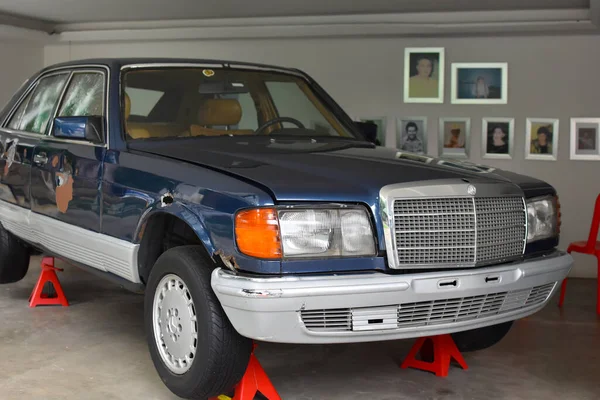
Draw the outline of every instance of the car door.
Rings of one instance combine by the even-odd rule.
[[[31,204],[30,193],[30,176],[34,150],[35,146],[39,143],[46,131],[58,99],[69,76],[70,71],[61,71],[46,74],[32,84],[7,120],[6,124],[0,130],[0,200],[15,204],[29,210]]]
[[[104,143],[99,144],[83,140],[66,139],[55,137],[52,131],[54,118],[50,124],[47,136],[35,145],[31,175],[31,209],[34,213],[50,217],[69,225],[56,225],[58,235],[68,236],[66,232],[72,225],[96,232],[100,232],[101,208],[101,195],[102,163],[106,148]],[[107,76],[105,69],[99,68],[73,69],[53,117],[82,117],[97,116],[105,119]],[[57,239],[68,243],[68,237],[57,237]]]

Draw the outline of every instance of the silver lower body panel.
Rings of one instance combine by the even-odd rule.
[[[213,270],[212,287],[234,327],[241,335],[258,340],[283,343],[340,343],[391,340],[450,333],[483,327],[526,317],[542,309],[571,270],[573,260],[570,255],[558,251],[553,254],[523,262],[485,268],[396,275],[373,273],[343,275],[278,277],[266,278],[241,276],[222,269]]]

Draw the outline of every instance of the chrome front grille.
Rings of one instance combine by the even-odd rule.
[[[542,304],[547,300],[556,283],[547,284],[520,290],[499,292],[483,295],[463,297],[408,303],[383,307],[369,307],[319,310],[301,310],[301,316],[302,320],[308,330],[318,332],[337,332],[394,329],[460,322],[501,314]],[[390,309],[396,309],[396,320],[394,324],[390,324]]]
[[[352,330],[352,316],[350,310],[345,308],[343,309],[315,310],[301,310],[302,320],[308,330],[329,331],[343,331]]]
[[[483,198],[463,197],[454,197],[418,199],[396,199],[393,206],[394,214],[394,236],[399,267],[412,267],[419,266],[424,268],[439,265],[450,267],[454,265],[465,266],[490,263],[516,257],[522,254],[526,238],[526,213],[523,198],[516,197],[487,197]]]
[[[474,198],[477,223],[477,263],[494,261],[517,256],[522,254],[526,237],[526,211],[522,197],[497,197],[493,198]]]

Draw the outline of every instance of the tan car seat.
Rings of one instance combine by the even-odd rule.
[[[236,135],[251,135],[254,131],[250,129],[246,130],[235,129],[231,130],[209,128],[206,126],[226,126],[237,125],[240,121],[242,117],[242,109],[238,100],[234,99],[211,99],[204,101],[198,113],[198,124],[194,124],[190,126],[190,132],[191,136],[207,136]]]
[[[126,130],[127,133],[131,138],[136,139],[150,138],[151,136],[148,130],[141,128],[129,126],[128,120],[130,115],[131,109],[131,102],[130,98],[126,92],[124,95],[124,114]]]

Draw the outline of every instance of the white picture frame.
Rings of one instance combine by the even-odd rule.
[[[447,158],[468,159],[470,155],[470,145],[471,119],[468,117],[444,117],[439,119],[438,142],[438,146],[439,156]]]
[[[481,144],[481,153],[483,159],[512,159],[514,150],[514,128],[515,122],[514,118],[504,117],[482,117]],[[499,144],[500,148],[494,149],[495,146],[493,142],[495,133],[499,128],[504,134],[504,138],[498,140],[504,141],[506,147],[503,144]],[[506,152],[503,151],[506,148]]]
[[[538,118],[530,117],[526,119],[526,129],[525,152],[525,159],[530,160],[539,160],[556,161],[558,153],[559,123],[559,119],[555,118]],[[551,145],[551,149],[546,149],[547,153],[532,152],[531,150],[538,146],[534,142],[538,140],[536,137],[541,127],[545,127],[549,132],[551,136],[549,142],[547,137],[545,141]],[[537,131],[534,136],[533,130]]]
[[[600,118],[570,118],[570,160],[596,161],[600,161]],[[585,139],[580,136],[585,133],[586,135]],[[584,129],[587,131],[582,131]]]
[[[398,117],[396,120],[396,148],[402,152],[412,151],[409,147],[404,145],[407,143],[402,139],[407,136],[405,126],[412,122],[416,124],[418,130],[417,137],[422,142],[423,150],[424,151],[415,153],[425,155],[428,153],[428,136],[427,117],[423,116],[416,116],[414,117]]]
[[[451,63],[451,104],[468,104],[472,105],[476,104],[480,105],[487,104],[508,104],[508,63],[504,62],[491,62],[487,63]],[[500,86],[497,89],[498,81]]]
[[[403,97],[405,103],[444,103],[445,79],[445,49],[442,47],[407,47],[404,53],[404,78]],[[420,58],[429,58],[430,66],[432,70],[430,76],[433,81],[437,80],[437,95],[435,95],[435,90],[431,89],[436,84],[426,80],[419,80],[417,71],[424,71],[417,67]],[[418,94],[429,91],[427,90],[431,90],[433,96],[419,96]]]

